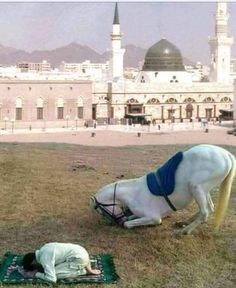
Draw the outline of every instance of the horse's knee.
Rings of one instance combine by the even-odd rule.
[[[201,211],[201,218],[202,222],[206,222],[208,219],[211,213],[212,212],[207,209],[203,209],[205,210]]]
[[[161,225],[162,223],[162,219],[160,218],[154,218],[153,220],[156,226],[157,225]]]
[[[126,228],[130,229],[133,228],[133,225],[130,224],[130,221],[127,221],[123,223],[123,227]]]
[[[211,213],[215,212],[214,211],[214,204],[210,198],[208,202],[209,206],[208,204],[210,212]]]
[[[213,205],[209,205],[210,212],[211,214],[214,213],[214,203]]]

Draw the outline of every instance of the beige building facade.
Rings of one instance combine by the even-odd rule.
[[[97,83],[93,85],[93,106],[96,107],[96,119],[102,123],[104,115],[113,119],[115,123],[121,121],[123,117],[134,118],[142,117],[144,119],[157,122],[157,123],[175,121],[180,122],[195,119],[217,120],[220,114],[220,109],[231,109],[233,102],[233,85],[225,85],[218,83],[194,83],[187,85],[174,84],[170,85],[150,83],[133,83],[130,81],[123,81],[119,83]]]
[[[38,127],[57,127],[81,125],[92,118],[92,83],[89,81],[47,81],[7,80],[0,80],[0,118],[3,130],[7,126],[14,126],[15,128]]]

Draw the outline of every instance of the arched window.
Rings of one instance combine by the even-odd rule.
[[[64,101],[63,97],[59,97],[57,101],[57,107],[64,107]]]
[[[177,103],[178,101],[174,98],[172,97],[168,99],[167,98],[166,103]]]
[[[15,112],[16,116],[16,120],[22,120],[22,106],[23,102],[22,104],[22,99],[19,97],[16,98],[16,104],[15,102],[16,107],[16,111]]]
[[[41,97],[37,99],[37,104],[36,102],[37,108],[37,120],[42,120],[43,118],[43,108],[44,104],[43,97],[42,99]]]
[[[156,98],[152,98],[148,100],[147,103],[148,104],[158,104],[161,102]]]
[[[16,108],[22,108],[22,99],[19,97],[17,97],[16,100]]]
[[[43,108],[44,104],[43,106],[44,102],[44,101],[41,97],[37,99],[37,104],[36,102],[37,107]]]
[[[232,102],[232,100],[228,97],[227,96],[222,98],[221,98],[220,102]]]
[[[186,118],[191,119],[193,112],[192,114],[193,110],[193,105],[190,103],[186,105]]]
[[[84,106],[83,99],[82,97],[79,97],[77,103],[77,116],[79,119],[83,119],[84,110]]]
[[[128,104],[132,104],[139,103],[137,99],[131,98],[129,99],[128,99],[126,103]]]
[[[213,98],[211,97],[207,97],[202,101],[205,102],[215,102]]]
[[[59,97],[61,98],[58,98],[57,105],[57,119],[64,119],[64,101],[63,97]]]
[[[192,103],[196,102],[195,99],[194,99],[190,97],[189,97],[185,99],[184,102],[185,103]]]

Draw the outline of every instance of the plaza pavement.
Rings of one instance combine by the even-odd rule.
[[[73,127],[52,129],[48,128],[45,132],[41,129],[35,129],[29,130],[25,129],[17,130],[0,130],[0,142],[34,143],[50,142],[61,143],[65,143],[85,145],[96,146],[114,146],[137,145],[155,145],[178,144],[197,144],[204,143],[220,145],[231,145],[236,146],[236,136],[227,134],[227,130],[232,129],[232,123],[227,122],[224,126],[223,122],[221,125],[212,123],[207,126],[203,127],[201,123],[197,122],[193,123],[185,123],[161,124],[160,131],[157,125],[148,127],[146,126],[123,126],[119,125],[103,126],[99,126],[96,128],[89,128],[79,127],[76,129]]]

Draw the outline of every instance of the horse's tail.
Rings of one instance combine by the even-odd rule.
[[[219,193],[219,197],[218,202],[216,207],[215,216],[214,222],[216,230],[219,230],[219,228],[223,220],[228,204],[230,196],[232,184],[236,173],[236,161],[234,156],[230,153],[229,152],[229,156],[231,160],[232,165],[230,170],[228,174],[221,184],[220,186]]]

